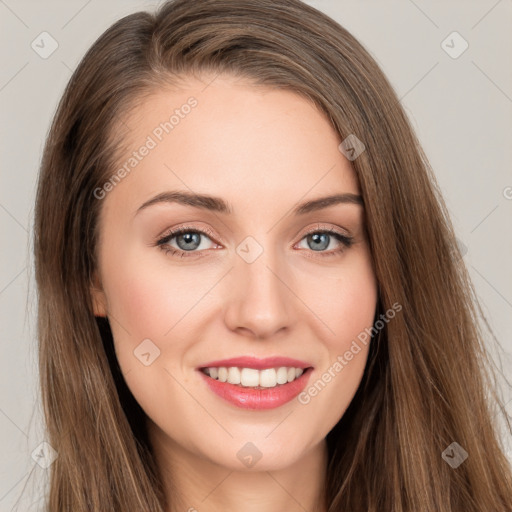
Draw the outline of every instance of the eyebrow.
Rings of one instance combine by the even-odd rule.
[[[227,214],[232,214],[232,207],[222,198],[213,196],[182,191],[171,191],[159,194],[148,200],[139,207],[136,213],[153,205],[163,203],[175,203],[220,213]],[[292,213],[295,215],[301,215],[316,211],[338,204],[348,204],[363,205],[363,201],[360,195],[349,193],[340,193],[311,200],[300,204],[293,209]]]

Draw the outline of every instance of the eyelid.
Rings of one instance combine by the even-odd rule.
[[[166,237],[172,234],[176,235],[185,230],[203,232],[215,241],[220,238],[207,226],[199,226],[192,224],[192,225],[186,223],[175,228],[169,228],[156,237],[155,242],[157,242]],[[329,224],[324,224],[319,222],[314,226],[301,233],[299,241],[307,235],[320,231],[327,231],[335,232],[347,238],[352,238],[350,234],[347,231],[343,232],[341,228],[335,227]],[[223,243],[222,241],[218,243]]]
[[[205,234],[209,237],[214,241],[216,241],[217,236],[211,229],[206,226],[189,225],[186,223],[178,227],[166,229],[165,231],[156,237],[155,241],[158,242],[172,234],[175,236],[183,231],[188,231],[201,232]]]
[[[307,235],[315,233],[319,231],[326,232],[334,232],[348,239],[353,238],[346,230],[344,231],[340,228],[334,226],[330,224],[323,224],[319,222],[313,227],[309,228],[305,231],[301,233],[301,237],[299,241]]]

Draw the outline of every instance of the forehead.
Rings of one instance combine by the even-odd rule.
[[[276,202],[294,203],[306,198],[334,192],[359,192],[356,176],[349,162],[338,149],[341,139],[322,112],[311,102],[302,96],[289,90],[254,85],[230,76],[206,77],[200,80],[196,78],[182,79],[178,87],[155,89],[148,95],[140,97],[123,121],[126,128],[123,143],[124,151],[116,163],[115,170],[125,169],[123,177],[109,194],[109,201],[121,200],[130,202],[136,208],[150,197],[163,191],[179,189],[223,197],[239,212],[251,201],[259,203],[260,207],[267,207]]]

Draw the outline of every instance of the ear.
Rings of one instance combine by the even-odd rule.
[[[107,303],[105,294],[100,280],[98,275],[95,270],[92,284],[90,290],[93,307],[94,316],[99,317],[107,317]]]

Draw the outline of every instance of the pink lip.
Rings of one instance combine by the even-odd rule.
[[[232,404],[240,408],[258,410],[263,410],[276,408],[289,402],[302,392],[306,385],[313,369],[309,366],[300,377],[291,382],[271,388],[259,389],[241,386],[219,381],[210,377],[199,370],[199,372],[211,391]]]
[[[271,357],[260,359],[249,356],[243,356],[235,358],[214,361],[203,364],[198,368],[217,367],[240,367],[256,369],[276,368],[285,366],[288,367],[293,367],[305,369],[312,366],[312,365],[303,361],[285,357]]]

